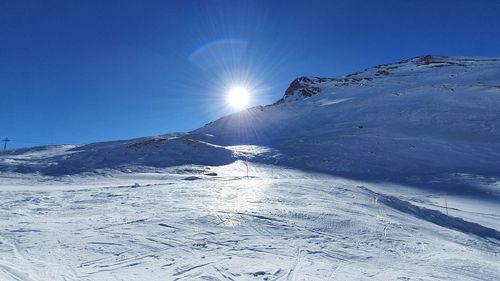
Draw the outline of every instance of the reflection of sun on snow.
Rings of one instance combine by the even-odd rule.
[[[219,186],[218,194],[214,196],[214,201],[211,206],[211,210],[216,218],[216,224],[220,226],[233,227],[244,225],[247,220],[251,219],[248,215],[261,208],[261,205],[266,203],[264,199],[266,190],[270,187],[270,183],[268,181],[257,178],[246,178],[246,168],[244,162],[236,163],[237,167],[233,171],[237,177],[232,178]]]

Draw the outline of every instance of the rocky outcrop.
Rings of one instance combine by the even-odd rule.
[[[321,88],[313,86],[317,83],[316,78],[305,77],[301,77],[294,80],[287,89],[284,96],[285,99],[291,96],[309,97],[317,94],[321,92]]]
[[[284,103],[286,99],[293,97],[297,97],[295,99],[310,97],[317,94],[321,92],[321,88],[314,85],[325,81],[318,81],[324,78],[308,77],[303,76],[293,80],[285,92],[284,97],[279,100],[275,103],[273,105]]]

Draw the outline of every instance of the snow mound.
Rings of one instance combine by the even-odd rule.
[[[20,162],[15,165],[4,165],[0,166],[3,170],[19,172],[41,172],[51,175],[62,175],[93,171],[97,169],[113,168],[118,169],[129,169],[135,166],[164,167],[174,166],[189,163],[203,165],[224,165],[234,161],[232,151],[220,146],[193,139],[188,136],[162,136],[122,141],[106,142],[70,147],[64,153],[54,154],[48,149],[42,149],[36,152],[45,157],[33,158],[29,161]],[[5,162],[12,159],[5,156],[0,156],[0,161]],[[26,156],[22,152],[20,155]]]

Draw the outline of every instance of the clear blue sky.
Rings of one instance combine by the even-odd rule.
[[[363,1],[271,1],[42,1],[2,0],[0,7],[0,137],[10,136],[14,147],[59,143],[80,143],[128,138],[192,130],[232,111],[226,106],[225,92],[233,84],[243,84],[251,88],[254,94],[252,105],[269,104],[280,98],[289,83],[296,77],[306,75],[335,77],[377,64],[396,61],[418,55],[433,54],[469,56],[500,56],[500,1],[477,0]]]

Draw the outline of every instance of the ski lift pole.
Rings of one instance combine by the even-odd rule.
[[[248,159],[245,159],[246,173],[246,177],[249,178],[249,172]]]
[[[9,138],[6,138],[1,141],[4,142],[4,149],[2,150],[6,150],[7,148],[7,143],[11,141]]]

